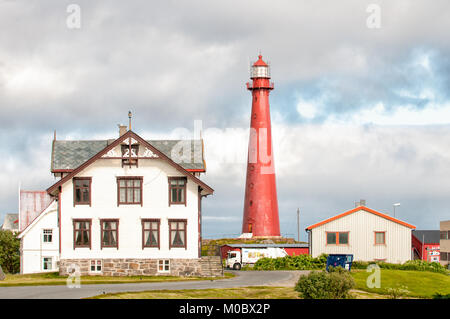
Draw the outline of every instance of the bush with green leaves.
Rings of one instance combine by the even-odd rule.
[[[309,255],[303,254],[305,255],[300,255],[288,256],[276,258],[262,258],[258,260],[255,264],[253,268],[255,270],[306,270],[325,269],[326,265],[327,255],[323,254],[316,258],[314,258]]]
[[[429,262],[421,260],[411,260],[401,264],[397,264],[381,262],[369,262],[355,261],[351,264],[353,269],[366,269],[369,264],[373,264],[375,263],[382,269],[404,270],[427,271],[435,272],[440,273],[446,274],[449,272],[440,263],[434,262]]]
[[[11,231],[7,230],[0,230],[0,264],[2,268],[5,273],[16,273],[20,271],[20,240]]]
[[[345,270],[340,267],[330,267],[330,271],[313,271],[306,275],[300,277],[295,287],[295,291],[299,292],[300,297],[307,299],[346,299],[351,298],[350,290],[356,286],[355,281],[348,271]]]

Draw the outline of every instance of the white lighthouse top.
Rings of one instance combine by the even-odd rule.
[[[258,59],[252,66],[251,71],[250,78],[270,78],[270,68],[268,64],[262,60],[262,55],[259,55]]]

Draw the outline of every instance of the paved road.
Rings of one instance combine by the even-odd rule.
[[[147,283],[111,284],[89,285],[81,285],[81,288],[69,288],[65,285],[45,286],[0,287],[0,299],[6,299],[73,299],[84,298],[99,295],[105,293],[112,293],[132,291],[158,290],[197,289],[220,288],[229,288],[251,286],[294,286],[299,276],[309,271],[232,271],[237,275],[234,278],[228,279],[201,281],[169,282]]]

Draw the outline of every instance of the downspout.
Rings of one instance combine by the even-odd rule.
[[[42,231],[41,229],[40,236],[40,241],[39,239],[40,243],[40,269],[42,273],[43,270],[43,266],[42,251]]]
[[[59,259],[61,259],[61,191],[62,193],[61,186],[58,193],[58,200],[57,198],[58,204],[58,219],[59,237]]]
[[[309,255],[312,256],[312,235],[311,230],[307,229],[304,230],[307,232],[308,236],[308,243]]]

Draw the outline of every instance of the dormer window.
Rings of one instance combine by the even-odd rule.
[[[121,144],[122,162],[122,166],[129,165],[129,166],[133,165],[138,166],[138,164],[139,144],[135,144],[129,145],[123,144],[122,146]]]

